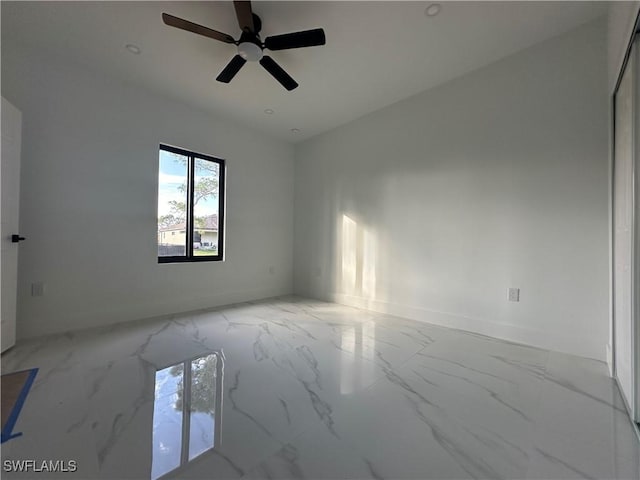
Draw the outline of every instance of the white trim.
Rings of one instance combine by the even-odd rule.
[[[134,322],[156,321],[160,319],[170,318],[177,315],[218,310],[224,307],[229,307],[272,298],[276,298],[292,294],[291,287],[287,286],[275,286],[267,288],[241,290],[233,292],[186,298],[179,301],[169,298],[158,298],[154,300],[138,304],[134,307],[130,306],[112,309],[98,314],[94,312],[71,312],[59,322],[55,322],[55,328],[46,331],[41,329],[38,335],[25,335],[19,338],[19,342],[47,336],[101,328],[108,329],[115,328],[119,325]],[[82,323],[87,326],[79,328],[76,326]],[[54,321],[49,323],[54,326]]]
[[[555,351],[598,360],[604,362],[606,353],[604,345],[600,352],[595,352],[589,335],[582,335],[578,332],[566,336],[550,335],[546,331],[482,318],[470,317],[454,313],[444,312],[413,306],[409,306],[338,293],[333,293],[328,295],[330,301],[349,306],[446,327],[480,334],[495,338],[543,349]]]
[[[634,359],[632,366],[632,376],[635,386],[633,394],[634,398],[634,404],[631,409],[632,417],[635,422],[640,422],[640,294],[638,290],[640,286],[640,171],[638,163],[640,156],[640,145],[638,129],[640,123],[640,36],[636,34],[633,41],[634,46],[631,51],[635,57],[633,65],[636,69],[633,73],[634,87],[632,93],[633,112],[632,117],[632,130],[635,134],[632,138],[632,193],[631,246],[631,293],[632,336]]]
[[[622,394],[622,389],[618,377],[614,375],[612,378],[615,382],[617,388],[619,392],[626,410],[628,413],[631,420],[631,410],[625,398]],[[640,423],[633,421],[631,421],[634,431],[638,437],[639,442],[640,440]]]

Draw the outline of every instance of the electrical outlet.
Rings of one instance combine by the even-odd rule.
[[[275,268],[274,266],[270,266],[268,270],[271,275],[275,274]]]
[[[520,288],[511,287],[509,288],[508,289],[508,301],[513,302],[519,302],[520,292]]]
[[[31,294],[33,297],[37,297],[44,296],[45,290],[45,286],[43,282],[36,282],[31,284]]]

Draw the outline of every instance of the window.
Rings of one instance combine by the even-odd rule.
[[[216,261],[223,260],[225,164],[224,160],[174,147],[160,145],[159,156],[158,221],[158,263],[185,262]]]

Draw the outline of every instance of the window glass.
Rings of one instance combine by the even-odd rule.
[[[159,158],[158,216],[158,257],[177,256],[183,256],[187,254],[187,237],[185,228],[187,215],[188,157],[160,149]]]
[[[194,173],[194,219],[193,232],[194,256],[209,256],[218,254],[218,218],[219,204],[218,200],[219,186],[219,165],[214,162],[196,158]]]

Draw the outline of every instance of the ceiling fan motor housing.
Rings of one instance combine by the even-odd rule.
[[[263,56],[263,48],[261,42],[257,33],[247,32],[243,32],[238,43],[238,53],[245,61],[259,61]]]

